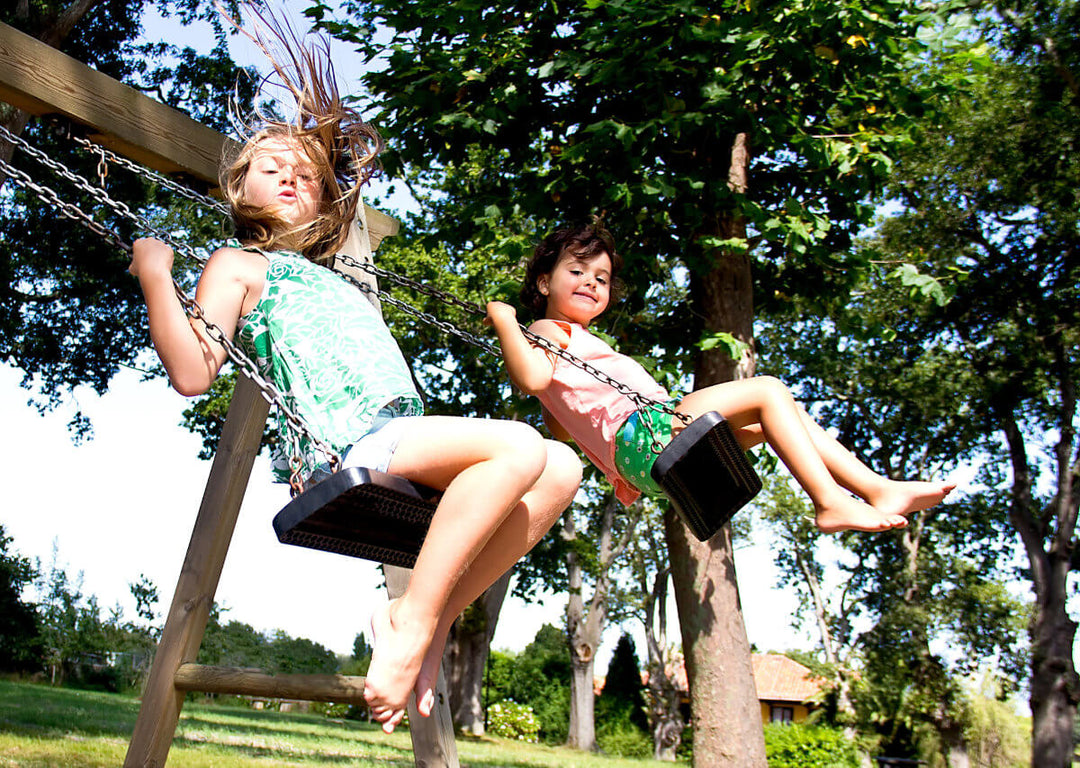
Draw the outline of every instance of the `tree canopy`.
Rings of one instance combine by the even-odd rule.
[[[8,183],[0,203],[0,360],[21,370],[33,401],[40,409],[55,407],[78,385],[88,385],[100,394],[120,367],[142,365],[142,352],[149,347],[141,298],[127,271],[127,257],[101,238],[59,215],[36,197]],[[143,0],[112,0],[86,3],[39,2],[7,4],[0,12],[0,20],[43,40],[105,74],[146,92],[216,129],[226,130],[229,95],[251,100],[251,79],[241,77],[228,52],[224,30],[213,3],[206,0],[147,2]],[[183,229],[193,241],[222,232],[220,221],[182,201],[172,204],[157,186],[100,164],[99,157],[76,146],[65,135],[70,129],[78,135],[80,128],[37,121],[5,105],[0,105],[0,123],[86,178],[100,180],[112,196],[171,229]],[[203,52],[171,42],[145,39],[142,19],[148,11],[175,18],[182,24],[207,23],[214,34],[213,49]],[[1,140],[0,151],[18,167],[87,211],[95,210],[90,200],[17,151]],[[131,242],[135,227],[110,212],[96,211],[97,220]],[[78,435],[91,427],[78,411],[71,424]]]

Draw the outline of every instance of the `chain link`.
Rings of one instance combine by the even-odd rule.
[[[10,180],[31,191],[47,204],[58,210],[62,216],[73,220],[82,224],[109,243],[127,253],[131,253],[131,246],[121,239],[117,234],[94,219],[75,205],[61,199],[57,193],[48,187],[38,184],[25,172],[0,159],[0,167]]]
[[[162,186],[179,195],[189,200],[200,204],[225,216],[230,215],[228,206],[222,201],[201,193],[177,182],[168,176],[147,167],[138,164],[82,136],[76,135],[68,130],[65,134],[67,138],[90,152],[100,153],[111,162],[124,168],[134,174],[152,179]]]

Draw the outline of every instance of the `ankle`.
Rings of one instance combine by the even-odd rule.
[[[438,625],[440,616],[438,612],[428,605],[418,604],[416,600],[410,600],[408,592],[400,598],[391,601],[389,607],[390,621],[395,630],[407,629],[408,631],[425,635],[429,637],[433,636]]]

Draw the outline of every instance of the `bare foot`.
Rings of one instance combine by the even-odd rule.
[[[430,716],[435,704],[435,692],[446,638],[445,634],[434,638],[422,663],[414,689],[418,712],[425,717]]]
[[[384,731],[390,733],[403,719],[409,696],[413,689],[432,638],[435,624],[410,617],[399,599],[377,609],[372,617],[374,644],[372,659],[365,681],[364,697],[376,720],[381,723]]]
[[[897,481],[887,480],[880,491],[866,500],[882,514],[896,514],[905,515],[931,507],[941,502],[956,487],[956,483],[946,483],[915,481]]]
[[[908,521],[902,514],[884,513],[872,506],[852,497],[844,495],[832,503],[816,506],[815,523],[823,533],[834,533],[847,530],[875,532],[906,526]]]

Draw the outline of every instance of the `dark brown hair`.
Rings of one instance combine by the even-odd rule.
[[[243,243],[270,250],[280,247],[286,240],[309,259],[321,263],[329,262],[344,242],[361,203],[360,188],[379,170],[375,159],[384,146],[376,130],[340,99],[326,38],[318,38],[307,45],[288,24],[268,13],[251,10],[253,21],[250,32],[229,18],[239,31],[251,39],[267,57],[279,82],[295,103],[295,115],[290,121],[258,109],[253,119],[246,121],[244,145],[236,156],[223,164],[221,183],[224,196],[231,206],[236,236]],[[244,182],[258,144],[268,139],[282,139],[295,145],[311,160],[323,185],[316,219],[298,227],[292,227],[263,208],[250,205],[243,200]],[[269,83],[266,78],[260,91]]]
[[[595,217],[590,223],[569,226],[558,229],[547,236],[537,245],[532,256],[526,266],[525,279],[520,294],[521,303],[537,317],[543,317],[546,311],[547,297],[539,291],[538,283],[540,278],[551,273],[554,269],[561,255],[566,252],[587,260],[604,253],[609,256],[612,268],[611,281],[611,302],[616,301],[621,288],[618,275],[623,265],[622,258],[616,251],[613,236]]]

